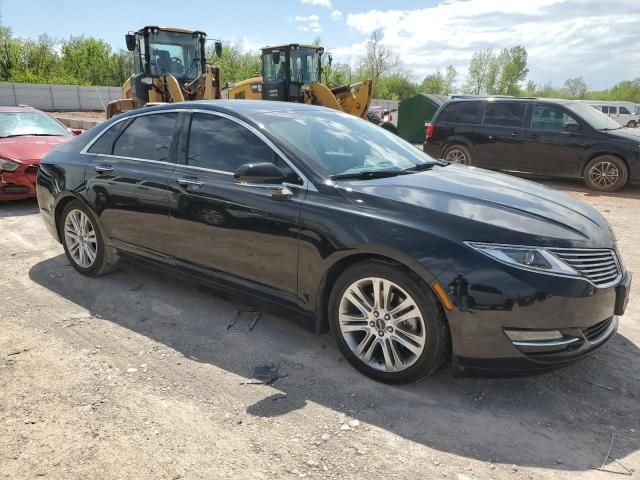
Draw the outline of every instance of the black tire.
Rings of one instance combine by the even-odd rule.
[[[614,192],[623,188],[628,181],[628,168],[625,162],[616,156],[610,155],[604,155],[593,158],[586,164],[583,174],[584,181],[588,188],[598,191],[607,192]]]
[[[472,158],[468,148],[465,146],[460,144],[456,144],[450,146],[446,148],[443,155],[443,159],[451,163],[455,163],[467,165],[472,165]]]
[[[635,121],[631,120],[631,122],[630,120],[626,126],[629,128],[635,128],[637,127],[637,123]]]
[[[111,247],[105,245],[104,238],[96,218],[92,211],[81,202],[77,200],[73,200],[66,204],[60,217],[58,226],[60,234],[60,238],[66,255],[69,262],[78,272],[84,275],[93,277],[102,275],[113,271],[116,267],[118,261],[118,257]],[[69,251],[65,235],[65,222],[69,214],[75,210],[79,210],[87,216],[95,233],[97,243],[95,258],[90,266],[85,268],[77,263]]]
[[[352,366],[364,374],[378,381],[394,384],[413,383],[437,370],[448,357],[450,342],[447,322],[435,296],[428,285],[414,274],[401,266],[381,261],[372,260],[358,263],[345,270],[335,283],[329,299],[329,318],[330,326],[339,349]],[[375,277],[392,282],[409,294],[417,306],[424,322],[424,348],[413,364],[401,371],[385,371],[369,366],[353,352],[341,331],[339,318],[341,302],[346,291],[353,283],[371,277]]]

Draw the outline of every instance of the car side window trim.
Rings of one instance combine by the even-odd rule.
[[[282,151],[261,132],[257,129],[243,120],[223,112],[201,109],[190,109],[190,113],[198,113],[216,116],[230,120],[243,127],[255,135],[260,140],[264,143],[282,159],[302,180],[302,184],[294,184],[289,182],[285,182],[286,185],[290,185],[301,188],[317,191],[315,187],[297,167],[287,157]],[[192,166],[185,163],[178,163],[181,167],[186,168],[193,169],[221,174],[229,176],[233,176],[234,172],[220,170],[210,169],[202,167]],[[186,160],[181,150],[180,160]],[[190,122],[185,122],[185,128],[190,127]],[[186,137],[188,143],[188,134]]]

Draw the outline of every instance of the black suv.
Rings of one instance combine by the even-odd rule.
[[[588,187],[601,191],[617,191],[628,182],[640,180],[640,131],[623,127],[591,106],[576,101],[526,98],[477,98],[452,100],[442,105],[426,129],[426,140],[423,147],[425,152],[436,158],[443,158],[448,161],[488,168],[550,177],[583,178]]]

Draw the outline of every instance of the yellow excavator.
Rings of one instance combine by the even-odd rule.
[[[371,101],[372,84],[370,80],[330,88],[321,82],[323,47],[312,45],[289,44],[266,47],[261,50],[262,75],[254,77],[229,85],[225,93],[229,99],[244,99],[285,101],[319,105],[349,113],[361,118],[373,120],[367,115]],[[381,127],[392,130],[396,128],[391,122],[388,127],[380,123]],[[329,65],[332,60],[329,55]]]
[[[205,54],[206,33],[175,28],[162,28],[155,26],[146,26],[135,32],[130,32],[125,36],[127,49],[134,54],[135,73],[122,86],[123,98],[110,102],[107,106],[107,119],[123,112],[142,107],[150,104],[221,98],[221,73],[219,67],[207,64]],[[222,51],[222,45],[220,41],[215,41],[215,54],[220,58]]]

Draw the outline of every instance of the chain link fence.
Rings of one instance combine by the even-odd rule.
[[[0,106],[11,106],[26,105],[46,111],[104,111],[108,102],[121,98],[121,87],[115,87],[39,84],[17,83],[0,82]]]

